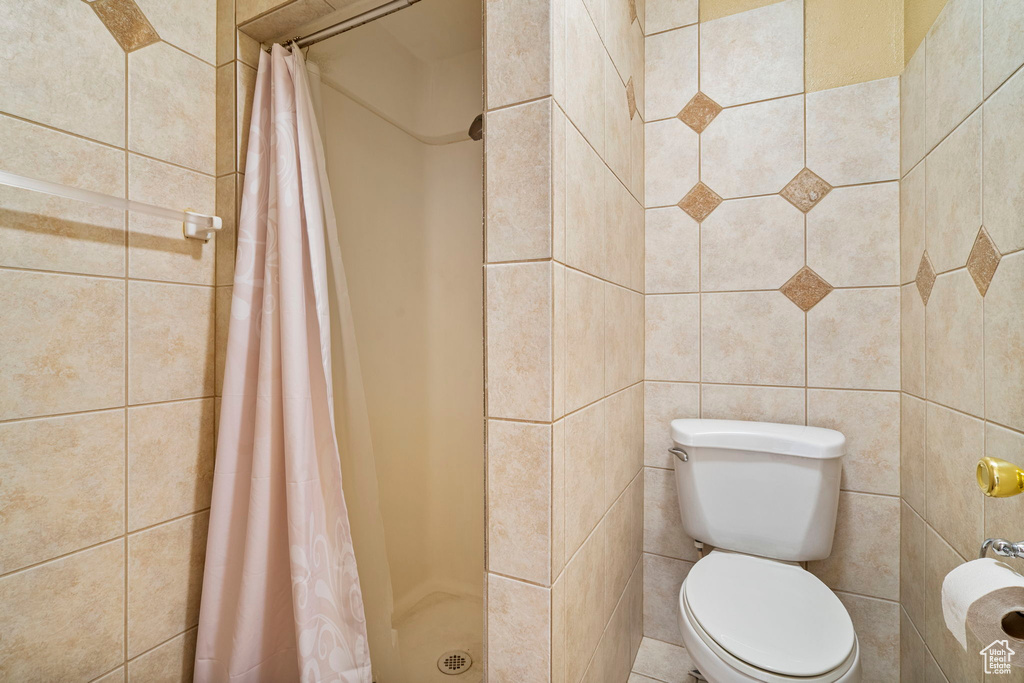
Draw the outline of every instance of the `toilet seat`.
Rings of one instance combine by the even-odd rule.
[[[841,602],[820,580],[796,565],[735,553],[715,551],[701,560],[691,569],[680,591],[680,611],[700,639],[725,663],[755,680],[784,682],[798,680],[808,683],[828,683],[842,678],[858,658],[856,638],[850,618]]]
[[[717,683],[860,683],[861,679],[859,656],[859,644],[855,644],[854,652],[839,668],[822,676],[812,677],[794,677],[775,674],[753,667],[725,651],[706,634],[696,621],[685,602],[685,597],[681,596],[680,625],[685,646],[698,670],[706,676],[708,680]]]

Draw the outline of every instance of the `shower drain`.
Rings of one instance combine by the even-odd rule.
[[[472,658],[468,652],[458,650],[454,650],[443,653],[437,661],[437,667],[443,674],[454,675],[460,674],[470,669],[472,662]]]

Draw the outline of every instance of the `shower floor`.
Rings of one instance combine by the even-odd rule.
[[[483,615],[482,600],[478,598],[452,595],[445,593],[433,593],[419,602],[412,612],[405,616],[398,628],[399,651],[402,659],[403,683],[479,683],[483,680],[482,659],[482,629]],[[437,659],[448,650],[466,650],[474,661],[470,669],[458,675],[446,675],[437,668]]]

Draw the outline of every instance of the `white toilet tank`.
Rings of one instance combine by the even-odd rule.
[[[805,561],[826,558],[831,552],[839,494],[842,457],[846,449],[845,436],[836,430],[804,426],[724,420],[678,419],[671,422],[671,433],[675,446],[675,476],[683,528],[690,537],[718,548],[786,561]]]

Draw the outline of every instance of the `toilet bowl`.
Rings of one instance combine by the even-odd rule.
[[[756,681],[766,683],[855,683],[861,681],[859,647],[848,612],[835,595],[818,579],[798,565],[716,550],[696,563],[681,588],[678,596],[680,629],[684,644],[696,668],[710,683],[746,683]]]
[[[684,644],[701,675],[712,683],[838,683],[857,683],[861,680],[859,644],[849,615],[836,594],[800,564],[830,556],[838,504],[842,457],[845,453],[845,436],[833,430],[805,426],[720,420],[683,419],[671,422],[675,478],[682,525],[688,537],[716,548],[691,567],[677,597],[679,626]]]

